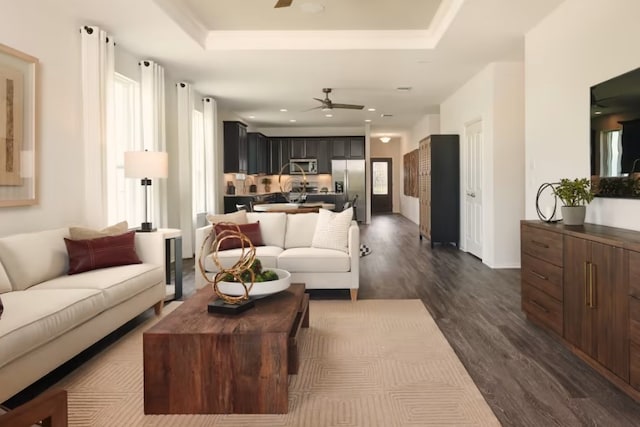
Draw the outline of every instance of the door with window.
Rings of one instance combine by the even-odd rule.
[[[391,213],[393,210],[393,200],[392,181],[393,171],[391,158],[373,158],[371,161],[371,174],[372,182],[371,186],[372,190],[372,202],[371,209],[372,213]]]

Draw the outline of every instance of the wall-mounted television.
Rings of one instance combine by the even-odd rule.
[[[640,137],[640,67],[624,74],[590,87],[591,161],[591,172],[594,188],[599,196],[608,197],[640,197]]]

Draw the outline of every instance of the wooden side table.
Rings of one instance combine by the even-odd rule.
[[[152,244],[145,245],[147,252],[138,254],[143,260],[159,265],[164,265],[165,271],[165,281],[167,285],[165,301],[182,298],[183,291],[182,238],[182,233],[180,229],[160,228],[152,232],[140,232],[136,233],[136,239],[151,239]],[[174,247],[175,263],[175,279],[173,284],[171,280],[171,247],[172,243]],[[164,241],[164,245],[159,245],[160,240]]]

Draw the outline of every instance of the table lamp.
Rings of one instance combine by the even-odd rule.
[[[165,152],[154,152],[146,151],[130,151],[124,153],[125,176],[129,178],[141,178],[141,184],[144,188],[145,197],[144,212],[144,217],[145,221],[137,231],[144,232],[151,232],[155,230],[148,218],[148,188],[151,184],[151,178],[167,178],[168,174],[168,154]]]

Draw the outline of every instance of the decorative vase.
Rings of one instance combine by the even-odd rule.
[[[586,206],[562,206],[561,210],[563,218],[563,223],[566,225],[583,225],[584,223],[586,212]]]

